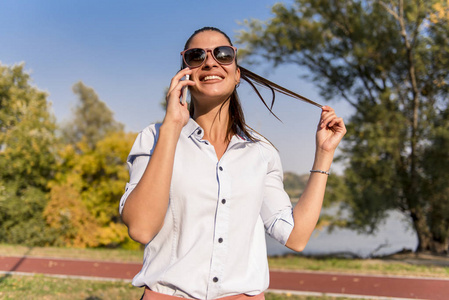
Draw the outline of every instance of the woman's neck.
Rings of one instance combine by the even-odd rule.
[[[212,143],[222,143],[230,140],[230,135],[228,138],[227,133],[229,118],[229,101],[226,101],[223,105],[217,106],[210,110],[202,110],[195,106],[195,111],[193,117],[196,122],[203,128],[204,132],[204,139],[206,139]]]

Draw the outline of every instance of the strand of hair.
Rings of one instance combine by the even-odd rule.
[[[242,78],[246,80],[253,88],[254,90],[258,95],[261,100],[265,106],[270,112],[273,116],[281,122],[282,122],[280,118],[273,112],[264,100],[262,96],[259,92],[257,88],[255,87],[253,82],[249,80],[243,75]],[[271,107],[274,103],[274,96],[273,98]],[[255,82],[257,83],[256,80]]]
[[[267,88],[267,87],[271,89],[273,94],[273,99],[271,107],[274,103],[274,93],[273,89],[283,94],[297,99],[321,108],[323,106],[303,96],[289,90],[275,83],[252,72],[247,69],[240,66],[239,67],[242,73],[245,76],[251,79],[258,85]]]

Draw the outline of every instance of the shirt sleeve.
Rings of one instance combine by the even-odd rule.
[[[264,199],[261,210],[261,216],[267,233],[273,238],[282,244],[285,245],[292,231],[294,225],[293,214],[293,210],[290,198],[284,189],[283,180],[283,170],[279,154],[275,148],[270,145],[269,147],[265,147],[264,155],[267,160],[267,173],[265,177],[264,195]]]
[[[127,164],[129,171],[130,179],[128,183],[126,183],[125,192],[122,196],[120,200],[119,209],[119,213],[122,214],[123,208],[125,204],[127,198],[132,191],[140,180],[149,162],[151,156],[154,150],[158,136],[160,124],[155,124],[149,126],[139,133],[128,156],[127,160]]]

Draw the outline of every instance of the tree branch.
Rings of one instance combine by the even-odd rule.
[[[378,1],[380,5],[384,7],[387,11],[388,12],[397,20],[399,21],[399,15],[393,10],[383,1]],[[393,7],[393,4],[390,0],[390,3]]]

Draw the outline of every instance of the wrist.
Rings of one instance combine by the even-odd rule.
[[[312,168],[314,170],[320,170],[328,172],[330,169],[331,165],[333,161],[334,154],[333,152],[321,151],[317,150],[315,154],[315,157],[314,162]]]
[[[179,136],[184,126],[182,123],[176,122],[171,122],[164,119],[164,120],[160,128],[160,132],[166,134],[171,134]]]

